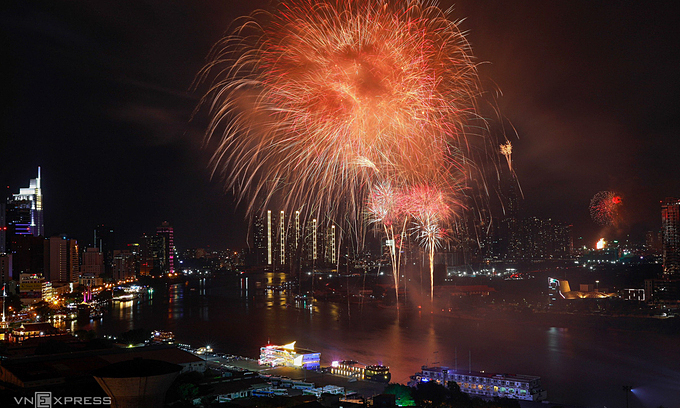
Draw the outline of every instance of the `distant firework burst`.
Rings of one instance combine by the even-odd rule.
[[[215,173],[222,176],[247,204],[250,213],[265,208],[275,197],[282,210],[293,211],[301,208],[325,216],[347,215],[353,217],[362,213],[373,187],[384,182],[405,186],[434,180],[439,184],[457,174],[468,174],[471,164],[466,137],[467,122],[476,117],[475,100],[479,93],[477,71],[466,40],[456,24],[433,2],[425,0],[386,1],[378,0],[283,0],[272,12],[259,11],[242,21],[233,33],[215,46],[199,78],[212,84],[202,103],[210,109],[209,141],[217,145],[212,161]]]
[[[509,168],[511,172],[512,170],[512,145],[510,141],[508,141],[504,144],[500,145],[500,153],[505,157]]]
[[[622,197],[611,191],[601,191],[592,198],[590,204],[590,213],[593,220],[600,225],[614,225],[618,222],[619,214],[619,210],[622,204]]]

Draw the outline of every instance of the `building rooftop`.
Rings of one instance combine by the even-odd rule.
[[[463,375],[507,380],[512,381],[531,381],[540,379],[540,377],[528,375],[519,374],[497,373],[493,373],[462,370],[455,370],[445,366],[441,366],[431,367],[423,366],[421,371],[440,372],[446,371],[450,375]]]
[[[136,359],[149,360],[157,360],[178,365],[203,361],[201,358],[172,346],[151,346],[138,348],[117,348],[25,357],[11,357],[1,362],[0,367],[0,379],[22,386],[31,386],[31,383],[47,381],[56,382],[62,382],[80,377],[90,377],[93,372],[112,364]],[[7,381],[11,377],[13,381]]]
[[[175,373],[182,370],[182,366],[165,361],[143,358],[134,358],[107,365],[95,370],[91,373],[96,377],[107,378],[149,377]]]

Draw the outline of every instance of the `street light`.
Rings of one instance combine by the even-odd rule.
[[[623,386],[623,389],[626,394],[626,408],[629,408],[629,394],[632,390],[632,387],[630,386]]]

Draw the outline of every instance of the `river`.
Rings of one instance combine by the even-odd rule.
[[[434,315],[412,308],[407,310],[371,304],[351,305],[328,302],[315,302],[312,308],[297,307],[284,293],[269,291],[256,297],[243,278],[220,277],[158,287],[135,301],[116,303],[102,319],[83,324],[78,328],[93,329],[100,335],[116,335],[135,328],[168,330],[174,332],[177,341],[195,346],[210,345],[217,351],[257,358],[260,346],[268,343],[281,344],[296,341],[298,346],[321,352],[322,366],[338,359],[351,359],[370,364],[378,362],[390,366],[393,382],[405,383],[423,365],[445,365],[462,370],[523,374],[540,376],[550,401],[587,407],[625,407],[624,385],[631,385],[630,408],[680,407],[680,337],[650,332],[589,328],[534,326],[522,323],[521,319],[476,319]],[[283,276],[269,275],[268,280],[286,280]]]

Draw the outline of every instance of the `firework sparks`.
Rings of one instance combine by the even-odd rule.
[[[601,225],[614,225],[618,222],[619,214],[619,209],[622,204],[622,198],[614,192],[608,191],[600,191],[591,199],[590,206],[590,210],[591,218],[597,223]]]
[[[384,182],[375,186],[370,195],[366,209],[370,223],[381,225],[385,234],[390,252],[390,257],[392,265],[392,272],[395,288],[395,293],[397,308],[399,305],[399,299],[400,255],[399,244],[403,242],[408,215],[404,210],[403,192],[398,191],[388,182]],[[401,229],[399,231],[399,225],[395,225],[398,221],[403,221]]]
[[[510,141],[508,141],[504,144],[500,145],[500,153],[506,158],[508,165],[510,171],[512,171],[512,145]]]
[[[431,304],[434,300],[433,294],[434,284],[434,256],[436,249],[440,247],[445,235],[444,225],[449,222],[453,215],[454,207],[454,202],[446,192],[447,190],[431,185],[419,185],[411,189],[408,194],[407,205],[409,211],[412,216],[414,225],[413,233],[420,244],[428,253],[430,269],[430,294]]]
[[[443,11],[426,0],[409,0],[400,2],[341,0],[331,1],[294,0],[282,2],[273,12],[255,12],[228,37],[216,45],[206,66],[199,76],[204,81],[213,81],[203,103],[210,108],[212,118],[207,134],[218,145],[212,159],[215,174],[220,174],[247,204],[251,213],[263,208],[276,197],[281,208],[289,212],[301,208],[326,216],[360,214],[374,185],[387,180],[404,185],[440,177],[442,173],[468,166],[469,158],[461,161],[460,152],[466,149],[465,127],[468,119],[475,117],[475,99],[479,93],[477,74],[465,37]]]

